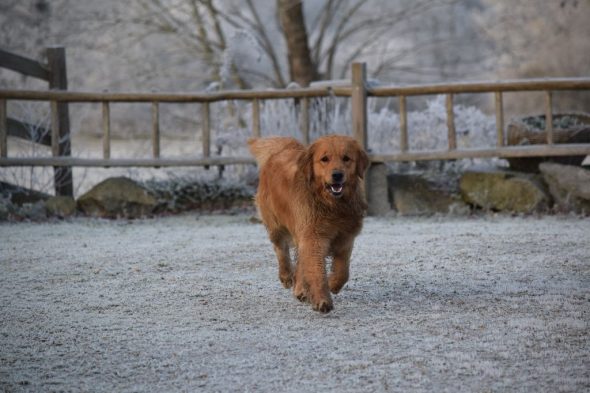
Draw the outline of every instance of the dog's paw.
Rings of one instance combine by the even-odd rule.
[[[323,291],[317,291],[316,293],[310,292],[310,302],[312,306],[313,310],[318,311],[322,313],[327,313],[334,309],[333,302],[330,294],[326,289]]]
[[[331,299],[323,299],[317,302],[312,302],[312,307],[314,311],[318,311],[322,313],[327,313],[333,310],[334,307]]]
[[[300,294],[295,294],[296,299],[303,303],[307,302],[308,300],[307,295],[304,293],[298,293]]]
[[[293,277],[293,293],[294,297],[298,299],[301,302],[307,302],[308,300],[308,288],[301,276],[302,275],[295,274]]]
[[[330,290],[332,294],[336,294],[340,292],[343,287],[346,283],[346,281],[344,281],[339,278],[332,276],[328,279],[328,283]]]
[[[282,284],[284,288],[288,289],[292,287],[293,285],[293,279],[292,274],[287,274],[289,275],[281,275],[280,274],[279,279]]]
[[[293,293],[294,297],[298,299],[301,302],[307,302],[308,299],[307,292],[304,287],[299,285],[295,285],[293,289]]]

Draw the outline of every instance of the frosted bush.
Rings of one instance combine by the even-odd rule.
[[[441,95],[427,102],[426,108],[422,111],[408,111],[408,137],[410,150],[444,150],[448,147],[447,133],[448,135],[445,102],[445,97]],[[458,146],[467,148],[493,146],[495,139],[495,119],[487,115],[477,108],[470,106],[454,105],[455,126]],[[399,151],[400,129],[399,114],[392,111],[385,106],[378,111],[369,111],[369,146],[372,152],[383,154]]]
[[[12,101],[9,106],[8,110],[12,117],[24,122],[24,128],[27,133],[26,139],[16,138],[9,139],[10,151],[9,153],[11,157],[51,157],[51,147],[40,144],[50,131],[50,126],[51,120],[49,106],[43,103],[24,101]],[[23,167],[8,167],[0,170],[0,181],[9,183],[24,187],[38,190],[47,193],[53,192],[53,168],[40,166],[36,167],[21,166]]]
[[[444,150],[448,147],[445,97],[441,95],[427,102],[425,110],[408,112],[408,132],[410,150]],[[351,135],[351,105],[348,98],[327,97],[310,99],[310,136],[312,140],[322,135],[334,133]],[[384,154],[398,152],[400,148],[400,114],[391,109],[389,102],[377,109],[376,100],[370,98],[368,112],[368,132],[369,148],[373,153]],[[495,119],[473,106],[455,105],[454,111],[458,147],[468,148],[494,146],[495,141]],[[294,99],[268,100],[261,102],[260,115],[261,136],[290,136],[302,140],[299,116],[301,101],[294,105]],[[221,125],[218,129],[216,144],[223,145],[223,153],[246,153],[244,149],[247,138],[251,136],[252,108],[250,103],[243,104],[233,103],[236,112],[228,121],[227,106],[222,105],[216,113],[216,124]]]
[[[293,103],[293,100],[271,100],[264,102],[261,106],[261,112],[260,120],[261,134],[265,136],[273,135],[288,136],[298,136],[299,132],[299,122],[296,107]],[[248,109],[247,114],[249,114],[247,121],[250,125],[252,120],[251,113],[251,105],[248,105]]]

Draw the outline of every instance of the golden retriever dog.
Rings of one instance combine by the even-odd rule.
[[[330,292],[335,294],[340,291],[349,278],[349,262],[355,238],[362,228],[362,220],[367,207],[362,179],[369,163],[368,155],[352,137],[332,135],[319,138],[307,148],[293,138],[277,137],[248,140],[249,147],[259,166],[259,184],[255,199],[259,214],[266,228],[278,259],[280,280],[285,288],[293,287],[293,293],[298,300],[310,302],[314,310],[326,313],[334,309]],[[296,250],[296,267],[292,266],[289,249],[294,246]],[[327,257],[332,257],[331,271],[328,277],[326,270]]]

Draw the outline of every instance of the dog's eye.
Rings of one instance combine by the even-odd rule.
[[[325,163],[329,162],[329,157],[325,156],[323,156],[320,160]]]
[[[345,155],[342,160],[345,162],[347,162],[351,160],[351,158],[349,156]]]

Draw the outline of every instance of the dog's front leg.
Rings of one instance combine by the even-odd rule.
[[[326,313],[333,309],[333,304],[328,284],[325,265],[325,260],[329,246],[328,241],[314,239],[315,236],[311,235],[298,244],[298,257],[294,293],[297,298],[301,300],[306,298],[311,304],[314,310]]]
[[[279,272],[279,279],[285,288],[291,288],[293,283],[293,279],[289,249],[289,243],[287,235],[284,231],[279,230],[269,231],[269,234],[278,260]]]
[[[336,240],[333,245],[333,257],[332,270],[328,280],[330,291],[335,294],[337,294],[347,282],[349,277],[349,273],[350,257],[352,252],[354,237],[349,237],[347,236]]]

